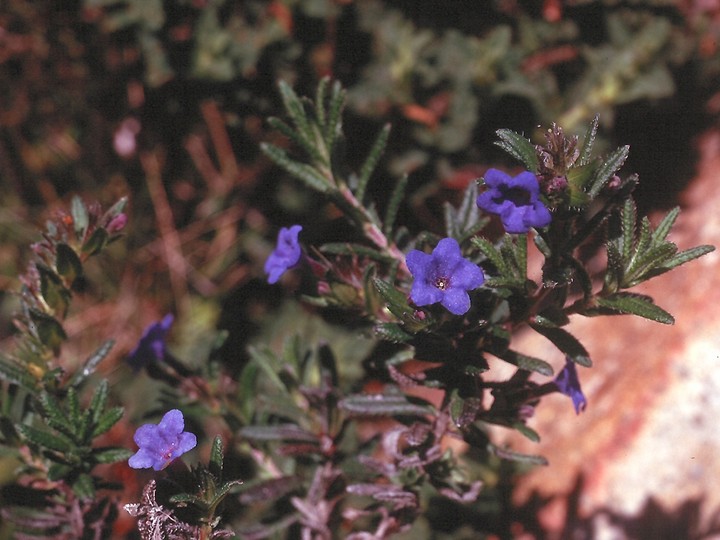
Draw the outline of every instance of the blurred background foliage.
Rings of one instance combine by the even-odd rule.
[[[98,334],[117,338],[111,362],[115,392],[128,396],[142,387],[118,361],[133,347],[143,326],[170,311],[177,313],[172,345],[186,361],[207,356],[218,327],[230,332],[221,352],[230,367],[244,363],[247,342],[260,341],[276,349],[298,318],[296,307],[283,307],[284,290],[266,285],[261,268],[280,226],[303,221],[308,242],[346,240],[347,231],[334,208],[300,187],[259,152],[260,142],[289,146],[264,120],[282,114],[277,80],[286,79],[300,95],[312,95],[319,79],[330,74],[348,88],[343,161],[357,170],[382,125],[392,123],[389,145],[369,190],[382,203],[400,175],[410,174],[410,196],[401,209],[401,221],[411,229],[441,227],[442,201],[453,200],[490,166],[515,166],[493,145],[497,128],[510,128],[541,142],[538,126],[557,122],[569,133],[580,131],[599,113],[602,141],[632,146],[626,169],[641,174],[637,195],[641,212],[670,207],[693,172],[692,138],[716,122],[720,113],[720,3],[701,0],[384,0],[6,0],[0,7],[0,264],[2,340],[12,339],[11,313],[16,307],[17,276],[27,263],[26,246],[36,238],[39,224],[68,204],[74,193],[107,206],[122,196],[129,196],[127,237],[109,248],[109,255],[89,265],[87,283],[67,321],[69,357],[83,358],[98,345]],[[130,400],[129,419],[134,421],[152,404]],[[314,332],[332,336],[318,319]]]

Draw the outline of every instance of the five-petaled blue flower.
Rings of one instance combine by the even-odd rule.
[[[301,248],[298,241],[298,236],[303,227],[299,225],[294,225],[289,228],[282,227],[278,235],[276,248],[271,254],[265,262],[264,269],[268,276],[268,283],[273,284],[277,282],[284,272],[298,264],[301,256]]]
[[[575,364],[570,358],[566,358],[566,364],[554,380],[555,384],[560,392],[570,397],[572,400],[577,415],[586,408],[587,401],[581,389],[579,380]]]
[[[445,238],[440,241],[430,255],[418,250],[411,251],[406,258],[406,263],[414,279],[410,295],[411,300],[418,306],[425,306],[440,302],[447,310],[456,315],[463,315],[470,309],[470,299],[467,291],[473,290],[481,286],[484,281],[484,276],[480,267],[470,261],[463,258],[458,242],[452,238]]]
[[[514,177],[496,169],[488,169],[484,176],[484,181],[489,189],[479,195],[477,199],[477,205],[487,212],[499,215],[505,229],[509,233],[526,233],[530,227],[545,227],[551,222],[551,214],[540,199],[540,190],[538,180],[533,173],[525,171]]]
[[[151,324],[144,331],[137,345],[129,354],[127,358],[128,364],[136,371],[148,365],[153,361],[159,361],[164,359],[166,355],[166,347],[165,340],[172,324],[174,319],[173,314],[167,314],[162,320]]]
[[[181,411],[174,409],[165,414],[159,424],[146,424],[138,428],[134,436],[134,440],[140,449],[127,461],[130,467],[139,469],[152,467],[156,471],[162,470],[176,458],[194,448],[198,442],[195,435],[189,432],[184,432],[184,419]]]

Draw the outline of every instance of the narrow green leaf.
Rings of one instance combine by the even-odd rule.
[[[269,380],[276,388],[284,393],[287,389],[286,385],[282,382],[273,366],[274,362],[273,363],[274,358],[273,353],[266,349],[261,350],[254,347],[249,347],[248,350],[251,360],[258,366]]]
[[[109,239],[109,235],[106,229],[98,226],[93,232],[87,240],[81,247],[81,251],[89,255],[94,255],[98,253],[106,246]]]
[[[109,385],[107,380],[103,378],[98,385],[94,393],[88,408],[93,425],[97,425],[104,411],[107,402],[109,391]]]
[[[59,274],[68,281],[65,282],[72,284],[75,279],[82,274],[83,270],[82,264],[80,259],[73,248],[66,244],[61,242],[56,245],[56,268]]]
[[[60,435],[51,433],[45,430],[39,429],[29,425],[21,424],[16,426],[21,435],[27,439],[31,443],[44,448],[62,453],[67,453],[73,448],[72,444],[64,437]]]
[[[658,225],[653,234],[653,243],[656,244],[665,241],[680,212],[680,208],[676,206],[666,214]]]
[[[531,327],[550,341],[562,352],[570,358],[574,362],[585,367],[591,367],[592,363],[589,353],[578,339],[566,330],[558,327],[549,327],[531,323]]]
[[[500,275],[507,275],[511,273],[506,263],[499,250],[488,240],[482,237],[475,237],[471,239],[471,243],[480,250],[495,267],[497,271]]]
[[[58,317],[64,318],[68,309],[71,295],[69,290],[63,284],[59,276],[51,269],[37,263],[36,267],[39,273],[41,286],[40,290],[44,300]]]
[[[95,488],[94,481],[91,475],[86,473],[80,474],[72,485],[72,490],[79,499],[84,500],[95,498]]]
[[[368,183],[387,144],[391,128],[390,124],[385,124],[379,133],[367,157],[360,170],[357,187],[355,194],[358,201],[363,201]]]
[[[615,241],[611,241],[606,244],[607,254],[607,267],[605,277],[604,276],[605,290],[614,291],[618,289],[624,278],[622,256],[616,242]]]
[[[516,430],[532,442],[536,443],[540,443],[540,437],[538,433],[534,430],[525,424],[521,422],[516,422],[509,426]]]
[[[214,438],[211,450],[209,465],[209,471],[215,478],[218,483],[222,482],[224,462],[224,454],[222,438],[219,435]]]
[[[631,266],[626,272],[623,283],[623,288],[629,288],[656,275],[653,271],[658,268],[662,268],[677,252],[677,246],[669,242],[665,242],[647,249],[641,254],[639,254],[631,260]]]
[[[598,306],[605,309],[618,314],[633,314],[651,320],[665,324],[674,324],[674,318],[667,312],[653,303],[652,299],[647,296],[630,293],[619,293],[621,292],[605,297],[600,297],[596,299]]]
[[[100,447],[92,450],[91,457],[96,463],[103,464],[110,464],[128,460],[133,454],[132,450],[122,447]]]
[[[578,165],[583,166],[589,163],[592,156],[592,152],[596,137],[599,124],[599,115],[596,114],[593,119],[583,139],[582,147],[580,149]]]
[[[122,417],[124,413],[124,409],[121,407],[113,407],[104,412],[96,423],[92,432],[92,439],[110,430]]]
[[[325,105],[327,93],[327,89],[330,79],[328,76],[321,78],[316,88],[315,103],[315,110],[319,124],[319,125],[324,127],[326,124]]]
[[[494,445],[490,445],[490,451],[497,456],[503,459],[523,463],[535,465],[548,465],[547,459],[539,455],[532,455],[520,453],[506,448],[502,448]]]
[[[243,437],[256,441],[293,441],[317,443],[318,439],[316,435],[305,430],[294,424],[280,424],[278,425],[260,425],[246,426],[240,429],[239,434]]]
[[[325,194],[332,186],[328,179],[322,176],[321,173],[311,166],[292,160],[285,151],[275,146],[265,143],[261,143],[261,150],[275,163],[296,178],[302,181],[310,188]]]
[[[544,360],[507,349],[508,350],[500,351],[490,350],[490,352],[499,358],[522,369],[529,371],[536,372],[546,376],[553,376],[553,371],[552,366]]]
[[[325,127],[324,137],[326,146],[331,155],[337,139],[342,134],[342,120],[341,115],[345,100],[345,93],[339,81],[335,81],[332,86],[327,115],[327,120]]]
[[[715,250],[715,247],[711,245],[702,245],[679,252],[668,261],[663,264],[663,268],[668,270],[676,267],[698,258]]]
[[[530,141],[521,135],[509,129],[500,129],[495,133],[501,140],[494,143],[519,161],[531,172],[536,173],[539,167],[538,160],[535,147]]]
[[[637,218],[637,212],[635,203],[632,198],[627,198],[621,211],[621,264],[626,268],[631,258],[633,249],[635,242],[635,229]]]
[[[392,233],[395,223],[396,216],[401,203],[404,197],[408,181],[408,175],[404,173],[394,188],[386,209],[383,231],[386,236],[392,236]]]
[[[30,308],[28,312],[37,332],[37,336],[44,345],[54,351],[60,348],[60,344],[68,338],[61,324],[53,317],[40,311]]]
[[[314,145],[314,143],[300,136],[294,129],[278,118],[274,117],[270,117],[267,121],[270,126],[280,132],[305,151],[310,158],[314,160],[317,155],[317,150]]]
[[[373,283],[381,296],[385,301],[387,307],[391,313],[403,321],[406,328],[412,332],[418,331],[426,327],[430,323],[429,318],[423,321],[419,319],[415,316],[415,309],[410,306],[405,294],[395,288],[393,285],[378,278],[373,278]]]
[[[13,359],[2,356],[0,356],[0,378],[25,389],[32,393],[34,393],[37,389],[37,381],[28,371],[27,367],[19,364]]]
[[[45,416],[44,420],[48,425],[71,439],[76,439],[76,432],[75,427],[62,409],[59,403],[55,397],[46,392],[42,392],[38,398],[42,406]]]
[[[110,352],[115,342],[114,340],[107,340],[84,362],[82,369],[77,370],[69,382],[70,386],[78,387],[83,382],[92,374],[93,374],[101,361],[105,359]]]
[[[349,243],[330,243],[324,244],[318,248],[323,253],[351,256],[355,255],[364,257],[381,262],[388,263],[395,261],[395,258],[384,253],[380,252],[373,248],[359,244]]]
[[[87,209],[84,203],[80,197],[76,195],[72,198],[71,207],[71,213],[73,220],[73,225],[78,238],[83,239],[89,223],[89,218]]]
[[[296,127],[298,135],[309,143],[314,141],[313,131],[302,101],[287,82],[280,80],[278,86],[285,109]]]
[[[352,415],[375,416],[423,416],[432,412],[431,406],[417,404],[410,401],[402,394],[398,393],[396,394],[358,394],[349,396],[339,402],[338,407]]]
[[[595,198],[615,172],[621,168],[628,156],[630,147],[627,145],[619,148],[609,155],[599,167],[596,172],[589,192],[590,198]]]
[[[550,247],[540,233],[533,236],[534,243],[545,259],[550,259],[552,256],[552,251]]]
[[[388,341],[394,343],[408,343],[412,338],[413,336],[403,331],[399,324],[391,323],[382,323],[374,326],[374,333],[379,337],[385,341]]]
[[[82,426],[83,422],[82,414],[80,406],[78,393],[76,387],[69,387],[65,399],[67,416],[68,415],[70,424],[73,425],[75,432],[78,433],[78,427]]]

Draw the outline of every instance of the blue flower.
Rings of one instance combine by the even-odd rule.
[[[174,409],[165,414],[159,424],[146,424],[138,428],[133,439],[140,449],[127,461],[130,467],[139,469],[152,467],[156,471],[162,470],[176,458],[194,448],[198,442],[195,435],[189,432],[184,432],[184,419],[181,411]]]
[[[470,299],[467,291],[473,290],[481,286],[484,281],[484,276],[480,267],[473,263],[463,258],[457,241],[452,238],[445,238],[440,241],[431,254],[427,254],[418,250],[411,251],[406,258],[407,266],[414,278],[410,296],[411,300],[418,306],[424,306],[434,304],[439,302],[454,315],[463,315],[470,309]]]
[[[487,212],[499,215],[505,229],[509,233],[526,233],[530,227],[545,227],[551,222],[551,214],[539,198],[540,190],[538,181],[535,175],[527,171],[521,173],[514,177],[496,169],[488,169],[484,176],[484,182],[489,188],[477,197],[477,205]]]
[[[572,400],[577,415],[586,408],[587,401],[581,389],[575,363],[570,358],[566,357],[566,364],[554,380],[555,384],[560,392],[570,397]]]
[[[147,327],[135,348],[130,352],[127,358],[128,364],[136,371],[150,364],[154,361],[159,361],[164,359],[167,354],[165,340],[172,324],[174,319],[173,314],[168,314],[161,321],[153,323]]]
[[[284,272],[298,264],[301,256],[301,248],[298,241],[298,236],[303,227],[299,225],[294,225],[289,228],[282,227],[279,232],[277,240],[277,246],[265,262],[264,270],[268,275],[268,283],[273,284],[277,282]]]

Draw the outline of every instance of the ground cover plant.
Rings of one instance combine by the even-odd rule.
[[[661,218],[651,221],[635,198],[646,179],[626,170],[631,148],[613,144],[610,127],[622,104],[674,95],[673,68],[686,65],[716,28],[717,14],[692,3],[639,2],[628,8],[608,2],[547,3],[535,12],[520,2],[496,2],[482,10],[483,29],[473,34],[450,13],[434,27],[404,3],[301,2],[195,3],[87,2],[58,10],[60,23],[47,23],[48,4],[11,3],[6,14],[16,37],[43,22],[51,48],[14,49],[2,69],[16,71],[19,84],[5,89],[11,103],[43,93],[48,81],[64,91],[3,118],[3,152],[19,151],[19,165],[0,164],[45,221],[40,232],[14,222],[18,278],[4,297],[14,322],[0,354],[3,536],[14,538],[447,538],[510,537],[523,517],[512,514],[512,480],[529,468],[547,465],[542,455],[522,454],[497,441],[498,429],[514,430],[534,442],[540,439],[531,421],[544,396],[558,392],[568,398],[567,422],[591,406],[582,390],[583,372],[598,362],[566,327],[572,317],[643,317],[661,325],[675,322],[659,300],[634,292],[635,286],[708,254],[714,246],[677,246],[670,240],[680,209],[669,204]],[[116,95],[107,70],[124,73],[125,102],[111,119],[73,103],[89,79],[106,95]],[[128,330],[94,322],[100,302],[158,314]],[[561,363],[515,348],[518,331],[537,332],[557,348]],[[713,76],[716,58],[700,55],[698,93]],[[603,16],[605,31],[589,39],[584,21],[588,14]],[[115,177],[90,190],[89,172]],[[105,144],[114,151],[113,162],[85,149],[96,149]],[[76,320],[84,312],[90,323],[79,336]],[[354,46],[372,40],[361,58],[343,40]],[[519,123],[511,112],[519,107],[528,113]],[[101,61],[86,43],[101,43]],[[33,71],[37,61],[58,69]],[[320,23],[321,33],[302,32]]]

